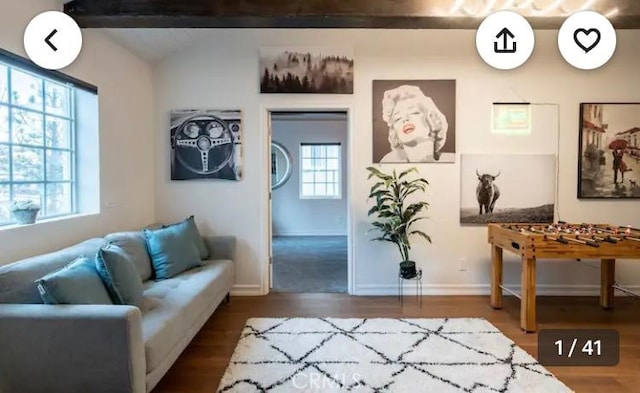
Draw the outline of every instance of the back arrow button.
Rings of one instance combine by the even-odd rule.
[[[44,42],[54,51],[56,51],[59,49],[50,41],[54,35],[58,32],[57,29],[55,29],[45,38]]]
[[[78,58],[82,47],[82,31],[73,18],[62,12],[56,11],[46,11],[34,17],[28,24],[25,30],[23,39],[25,51],[31,60],[40,67],[51,70],[59,70],[68,66]],[[0,392],[2,384],[0,381]],[[0,4],[5,0],[0,0]]]

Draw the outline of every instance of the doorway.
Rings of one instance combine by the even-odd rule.
[[[283,111],[269,111],[270,137],[270,223],[270,289],[277,292],[349,292],[349,216],[348,212],[349,138],[348,111]]]

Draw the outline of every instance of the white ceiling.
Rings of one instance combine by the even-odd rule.
[[[165,28],[149,29],[121,28],[123,29],[99,29],[106,33],[109,37],[124,47],[148,62],[153,63],[157,62],[170,56],[178,50],[186,47],[192,45],[206,35],[206,29],[169,29]]]

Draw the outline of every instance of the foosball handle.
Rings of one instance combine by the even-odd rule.
[[[599,247],[599,243],[595,242],[596,241],[587,240],[586,243],[586,245],[594,247]]]
[[[555,240],[558,242],[565,244],[569,244],[569,241],[563,238],[556,238]]]

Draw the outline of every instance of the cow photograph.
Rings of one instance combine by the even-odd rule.
[[[554,223],[556,180],[556,155],[531,155],[463,154],[461,160],[461,197],[460,220],[461,224],[518,223]]]

